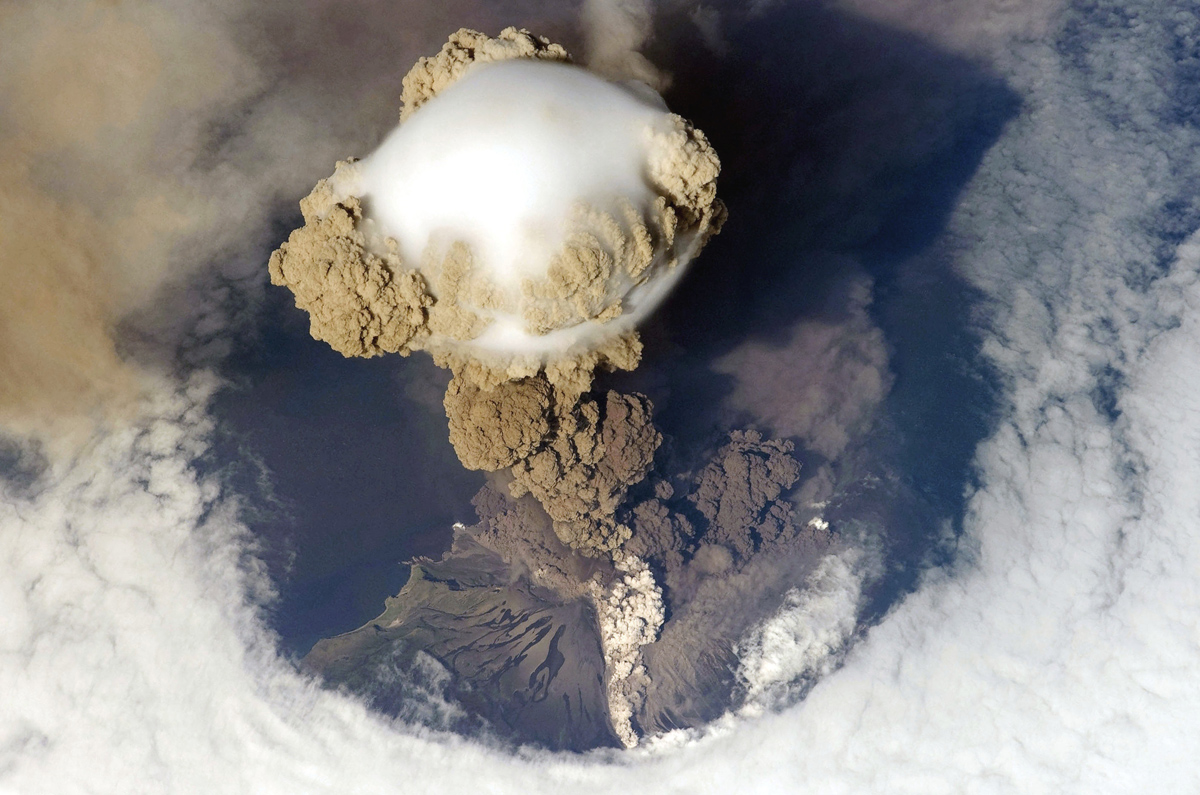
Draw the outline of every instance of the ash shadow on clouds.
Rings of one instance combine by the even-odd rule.
[[[943,236],[956,198],[1019,105],[1019,96],[980,65],[903,32],[812,4],[790,4],[757,14],[723,9],[721,54],[707,47],[684,9],[661,18],[654,59],[675,77],[667,102],[705,131],[722,157],[721,191],[731,218],[647,329],[645,363],[636,373],[612,377],[623,388],[645,390],[656,403],[656,422],[676,441],[678,454],[688,458],[727,430],[734,378],[714,371],[713,362],[748,342],[783,347],[797,322],[816,319],[836,321],[844,309],[837,296],[848,267],[863,271],[875,282],[871,318],[886,334],[895,381],[871,438],[833,463],[856,474],[826,516],[883,525],[889,574],[873,591],[866,616],[877,615],[914,586],[922,568],[947,562],[951,553],[943,524],[959,528],[975,447],[988,431],[993,404],[992,378],[979,367],[969,315],[974,297],[953,272]],[[822,459],[799,453],[811,473]]]

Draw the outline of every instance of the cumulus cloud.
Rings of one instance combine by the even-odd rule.
[[[993,55],[1008,42],[1040,39],[1053,32],[1065,5],[1059,0],[985,0],[981,2],[963,2],[954,0],[936,3],[909,2],[881,3],[876,0],[845,0],[843,7],[893,27],[931,38],[943,46],[975,55],[982,54]],[[758,5],[761,10],[769,6],[773,0],[766,0]]]
[[[737,645],[738,675],[746,690],[746,705],[742,708],[758,710],[787,700],[790,692],[809,685],[830,672],[856,629],[862,585],[862,572],[854,570],[856,552],[845,552],[840,555],[828,555],[809,577],[804,588],[791,589],[785,596],[783,605],[775,615],[752,628]]]

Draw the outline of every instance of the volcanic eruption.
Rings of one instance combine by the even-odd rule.
[[[613,83],[572,64],[563,47],[511,27],[494,39],[466,29],[454,33],[438,55],[419,60],[404,80],[402,123],[364,160],[345,160],[300,203],[305,222],[269,260],[272,283],[288,286],[311,319],[311,334],[349,357],[425,350],[454,374],[444,401],[454,447],[465,467],[484,470],[512,469],[514,494],[530,492],[543,504],[565,544],[593,553],[614,551],[630,534],[612,518],[626,488],[644,477],[661,438],[650,423],[650,402],[638,394],[584,398],[597,367],[633,369],[641,357],[636,325],[660,303],[726,216],[716,192],[719,160],[703,133],[675,113],[644,83]]]
[[[421,665],[413,649],[432,654],[470,683],[460,693],[480,714],[562,748],[637,743],[640,732],[710,719],[713,706],[702,694],[724,690],[730,648],[717,604],[744,614],[756,595],[716,599],[708,576],[742,568],[755,554],[788,542],[807,555],[827,542],[796,521],[781,493],[795,484],[799,469],[788,442],[736,434],[703,472],[650,477],[662,438],[645,395],[590,392],[597,369],[634,369],[642,352],[636,326],[663,300],[726,217],[715,190],[720,161],[705,137],[642,81],[612,82],[571,63],[563,47],[511,27],[494,39],[463,28],[436,55],[419,61],[405,78],[400,124],[371,155],[343,162],[300,203],[305,222],[269,259],[272,282],[289,287],[311,320],[311,334],[348,357],[426,351],[452,374],[443,400],[451,443],[465,468],[497,473],[475,499],[479,525],[457,526],[453,548],[440,561],[415,561],[408,585],[364,628],[319,642],[306,659],[328,681],[365,693],[385,711],[403,705],[380,684],[396,664]],[[673,590],[681,630],[664,633],[668,611],[662,582]],[[793,543],[804,532],[816,546]]]

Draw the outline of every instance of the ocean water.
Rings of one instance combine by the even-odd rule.
[[[440,401],[446,378],[427,358],[347,359],[309,337],[306,319],[283,288],[272,288],[257,322],[260,335],[230,360],[226,374],[235,385],[221,393],[213,409],[219,424],[218,442],[208,464],[221,469],[238,492],[249,496],[246,518],[259,539],[280,595],[270,611],[286,651],[302,655],[320,638],[348,631],[380,613],[384,598],[397,592],[409,576],[404,561],[417,556],[439,556],[449,545],[451,524],[475,518],[469,500],[483,483],[482,475],[462,469],[449,443]]]

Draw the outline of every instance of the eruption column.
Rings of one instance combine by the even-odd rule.
[[[454,373],[444,400],[451,442],[465,467],[509,471],[511,496],[533,495],[551,521],[559,541],[578,552],[615,561],[607,591],[599,578],[593,585],[606,661],[608,697],[614,730],[626,746],[637,742],[632,717],[647,683],[640,648],[654,641],[663,623],[662,594],[644,561],[620,551],[633,532],[617,517],[630,487],[647,477],[662,437],[651,422],[652,406],[642,395],[587,395],[597,367],[633,369],[641,356],[636,326],[659,304],[726,216],[715,190],[720,161],[704,136],[643,83],[613,83],[572,65],[562,47],[511,27],[494,39],[464,28],[453,35],[437,56],[421,59],[405,77],[401,124],[371,156],[343,162],[300,203],[305,222],[270,258],[271,282],[289,287],[311,318],[311,333],[350,357],[425,350]]]

